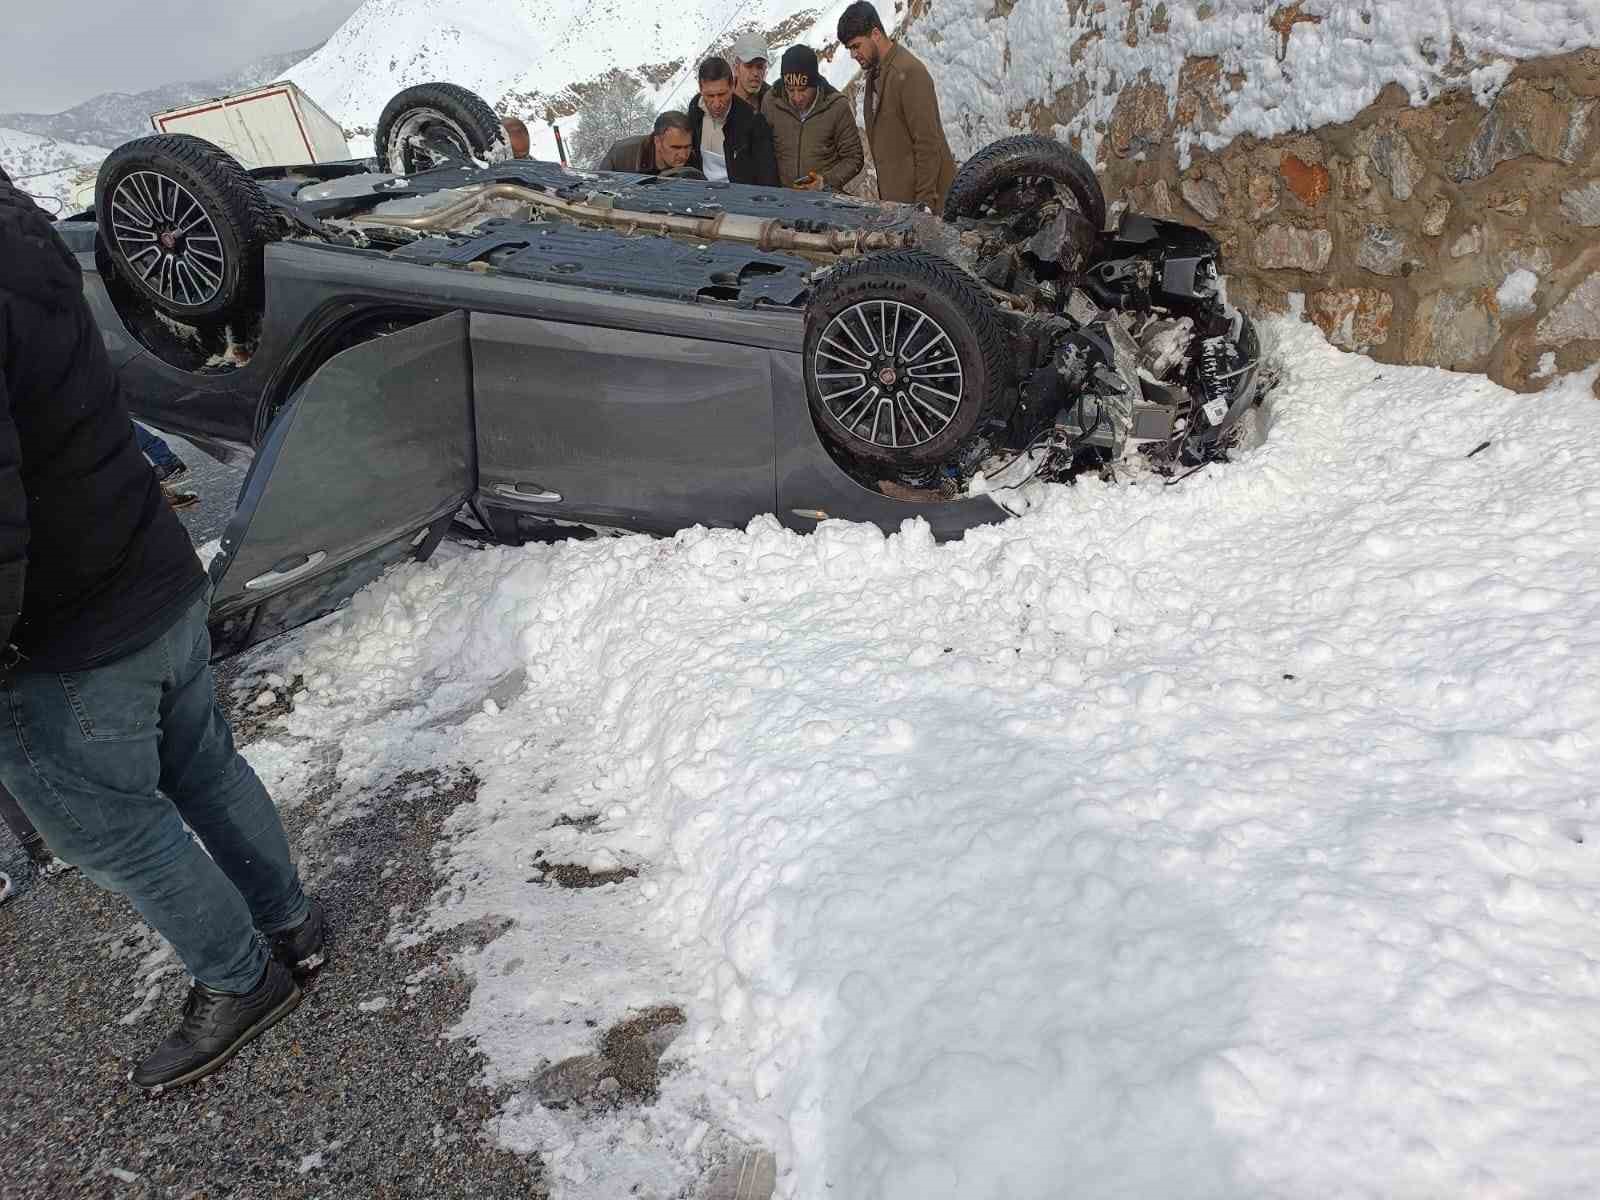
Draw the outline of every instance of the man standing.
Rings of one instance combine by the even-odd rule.
[[[840,190],[862,170],[864,158],[851,104],[821,76],[815,51],[807,45],[789,47],[782,58],[782,84],[769,92],[763,112],[772,129],[781,180],[788,186],[810,190]]]
[[[175,950],[195,980],[177,1028],[130,1076],[137,1085],[155,1092],[206,1076],[299,1004],[302,992],[291,970],[312,970],[323,961],[322,907],[304,894],[276,809],[256,775],[238,754],[215,694],[209,659],[207,582],[192,547],[140,453],[102,341],[83,297],[79,267],[38,209],[0,174],[0,459],[0,780],[54,851],[104,888],[122,893]]]
[[[693,132],[694,148],[707,179],[775,187],[780,185],[771,131],[766,119],[735,95],[731,67],[721,56],[703,60],[698,69],[699,94],[690,104],[687,115]]]
[[[734,44],[732,50],[736,94],[756,112],[761,112],[766,98],[772,90],[767,83],[766,78],[770,62],[770,50],[764,42],[752,32],[741,36]]]
[[[689,118],[683,112],[668,110],[657,117],[651,134],[621,139],[612,145],[594,169],[645,175],[654,175],[689,165],[694,153],[694,140]]]
[[[880,199],[918,204],[936,213],[942,212],[945,196],[955,176],[955,163],[944,134],[934,84],[925,66],[910,52],[888,38],[876,9],[866,0],[856,0],[841,14],[837,25],[838,38],[865,73],[864,124],[877,171]]]

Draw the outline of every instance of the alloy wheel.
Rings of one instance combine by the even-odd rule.
[[[113,188],[111,224],[121,255],[143,284],[174,305],[196,307],[210,302],[222,289],[225,270],[224,250],[217,228],[199,200],[177,180],[151,170],[132,171]]]
[[[869,300],[850,305],[831,320],[818,341],[812,364],[819,396],[828,414],[850,435],[884,449],[899,450],[930,442],[950,426],[962,404],[964,378],[955,346],[947,331],[929,315],[899,301]]]

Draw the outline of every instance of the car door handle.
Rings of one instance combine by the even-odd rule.
[[[496,493],[513,498],[528,501],[553,503],[562,501],[562,494],[532,483],[520,482],[513,484],[498,483],[492,488]]]
[[[286,566],[281,562],[272,569],[245,582],[244,586],[245,590],[260,590],[293,580],[316,570],[327,558],[326,552],[318,551],[301,556],[302,561],[294,565]]]

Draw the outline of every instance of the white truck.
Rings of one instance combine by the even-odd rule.
[[[185,133],[200,137],[227,151],[246,168],[311,164],[349,159],[351,155],[342,127],[293,83],[284,80],[239,93],[153,114],[150,121],[158,133]]]

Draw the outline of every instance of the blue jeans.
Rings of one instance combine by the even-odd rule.
[[[138,448],[158,469],[176,465],[180,462],[175,453],[163,439],[137,422],[133,422]]]
[[[239,993],[253,989],[266,969],[267,953],[261,937],[298,925],[309,909],[278,813],[260,780],[235,748],[229,726],[215,696],[206,623],[209,595],[205,592],[152,644],[107,666],[76,673],[14,672],[1,683],[6,707],[0,718],[0,778],[56,854],[108,890],[126,895],[145,921],[169,941],[194,979],[216,990]],[[204,843],[204,850],[185,830],[185,822]]]

